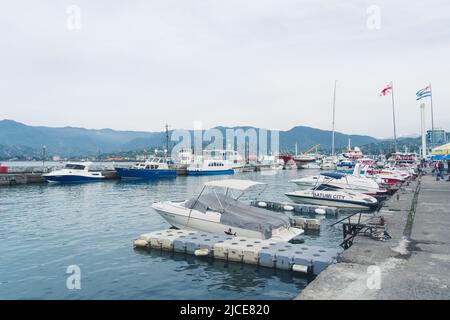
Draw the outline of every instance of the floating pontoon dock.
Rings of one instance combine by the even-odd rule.
[[[316,246],[311,246],[303,244],[293,244],[285,242],[279,242],[271,240],[264,240],[242,237],[235,237],[224,235],[201,232],[182,230],[168,229],[141,235],[134,243],[134,248],[169,251],[192,255],[208,257],[228,261],[257,265],[264,267],[273,268],[317,275],[329,265],[335,262],[339,254],[342,250],[338,248],[324,248]]]
[[[262,207],[270,210],[281,211],[292,211],[296,213],[309,214],[324,214],[332,216],[336,216],[338,213],[338,209],[335,207],[323,206],[303,204],[292,203],[286,202],[279,202],[260,200],[251,201],[251,205],[257,207]]]

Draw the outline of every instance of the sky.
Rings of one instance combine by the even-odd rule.
[[[195,121],[201,121],[203,127],[249,125],[271,129],[287,130],[298,125],[331,130],[334,80],[338,80],[336,99],[336,130],[346,133],[365,134],[381,138],[391,137],[393,133],[391,96],[380,97],[379,92],[393,80],[398,136],[420,134],[419,103],[415,101],[415,92],[428,84],[432,83],[435,126],[450,130],[450,62],[450,2],[434,0],[424,2],[360,0],[335,1],[329,0],[103,0],[40,1],[18,0],[3,3],[0,15],[0,119],[11,119],[31,125],[109,128],[121,130],[162,131],[167,122],[171,128],[192,128]],[[431,127],[430,102],[427,97],[427,126]]]

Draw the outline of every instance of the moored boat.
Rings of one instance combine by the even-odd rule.
[[[378,205],[378,200],[375,198],[364,194],[342,190],[328,190],[321,185],[318,189],[301,190],[284,194],[293,201],[297,203],[320,205],[342,208],[359,209],[376,209]]]
[[[130,167],[115,167],[116,172],[121,178],[126,179],[147,179],[168,178],[172,178],[176,177],[177,173],[175,168],[170,168],[168,164],[172,164],[170,160],[163,158],[155,157],[150,159],[143,162],[137,163]]]
[[[234,174],[233,164],[228,161],[223,159],[204,159],[200,161],[196,161],[187,167],[187,175],[221,175]]]
[[[198,196],[184,201],[167,201],[155,203],[152,206],[168,223],[177,228],[191,230],[198,230],[207,232],[262,239],[270,239],[282,241],[288,241],[303,233],[302,229],[292,227],[290,219],[286,215],[279,214],[238,201],[243,192],[252,187],[258,185],[264,184],[248,180],[227,179],[207,182]]]
[[[48,182],[71,183],[86,182],[97,181],[101,181],[105,178],[100,171],[91,171],[92,163],[90,162],[69,162],[61,169],[55,170],[47,174],[43,174],[43,176]]]

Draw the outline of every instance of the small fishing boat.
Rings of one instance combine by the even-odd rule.
[[[288,241],[303,233],[303,230],[291,226],[291,221],[289,217],[247,204],[238,200],[247,189],[259,185],[265,184],[248,180],[228,179],[207,182],[198,196],[185,201],[167,201],[155,203],[152,206],[169,224],[176,228],[255,238]]]
[[[169,178],[175,178],[177,175],[176,169],[168,166],[173,164],[170,160],[163,158],[158,157],[154,157],[144,162],[140,162],[130,167],[115,167],[117,174],[123,179],[146,179]]]
[[[105,178],[100,171],[91,171],[92,163],[90,162],[69,162],[61,169],[55,170],[47,174],[44,174],[43,177],[49,182],[71,183],[97,181],[101,181]]]

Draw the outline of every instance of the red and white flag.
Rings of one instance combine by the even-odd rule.
[[[387,85],[380,93],[380,96],[385,96],[392,91],[392,84]]]

